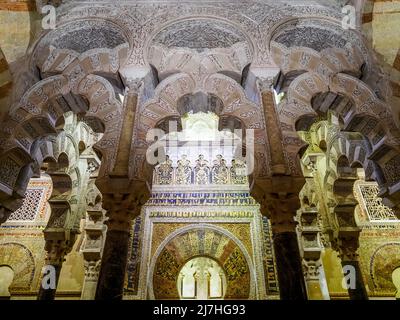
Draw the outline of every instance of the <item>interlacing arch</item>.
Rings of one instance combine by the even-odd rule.
[[[87,164],[85,160],[82,164],[80,157],[82,152],[91,148],[96,141],[92,130],[85,123],[77,121],[75,115],[69,115],[65,130],[60,133],[56,138],[49,141],[46,148],[41,148],[42,152],[40,158],[44,161],[48,161],[48,166],[46,172],[52,179],[53,187],[49,201],[52,211],[48,227],[71,229],[78,232],[81,217],[79,207],[83,195],[83,191],[86,187],[84,183],[87,172]]]
[[[50,45],[51,46],[46,47],[44,52],[38,56],[39,60],[41,56],[46,57],[46,59],[37,63],[38,66],[44,75],[51,74],[57,74],[61,73],[66,75],[70,78],[73,77],[74,72],[77,76],[76,70],[81,70],[80,74],[84,75],[98,73],[116,74],[120,68],[125,62],[127,58],[129,47],[127,43],[124,43],[112,49],[102,48],[91,49],[83,53],[79,53],[73,50],[65,49],[58,49]]]
[[[326,171],[324,177],[324,186],[327,191],[328,199],[327,203],[334,204],[337,202],[335,196],[334,185],[336,180],[340,178],[343,173],[338,170],[340,159],[347,159],[349,171],[346,173],[351,173],[355,176],[354,168],[363,168],[365,173],[365,179],[379,181],[380,177],[378,168],[374,168],[375,164],[366,156],[370,153],[371,149],[366,139],[360,133],[342,132],[340,130],[339,125],[330,123],[329,121],[320,121],[311,126],[310,134],[307,140],[310,149],[305,152],[310,152],[315,153],[317,149],[325,156],[326,164]]]
[[[32,171],[29,167],[35,159],[34,151],[39,140],[50,135],[56,135],[61,128],[64,113],[71,111],[76,114],[82,114],[95,131],[103,134],[102,139],[93,147],[103,155],[103,162],[112,167],[114,153],[110,151],[118,144],[119,130],[118,126],[121,118],[122,103],[116,99],[114,89],[108,80],[97,74],[116,74],[127,58],[127,43],[113,49],[93,49],[79,55],[71,50],[51,48],[48,59],[41,64],[45,75],[51,75],[35,84],[24,95],[10,110],[8,117],[1,130],[0,139],[0,165],[5,172],[1,175],[5,179],[1,182],[9,187],[9,194],[2,197],[7,198],[22,184],[17,192],[22,196],[26,188],[27,181],[33,175],[26,171]],[[102,167],[103,173],[108,168]],[[20,183],[21,178],[25,181]]]
[[[147,130],[153,128],[164,119],[171,117],[182,116],[177,109],[178,101],[181,97],[201,91],[215,96],[221,99],[224,106],[219,116],[233,116],[242,120],[246,128],[253,129],[262,129],[263,125],[260,118],[261,114],[256,105],[247,98],[242,87],[234,80],[222,74],[212,74],[202,79],[200,83],[190,75],[185,73],[181,73],[170,76],[160,83],[155,92],[155,98],[150,101],[143,106],[139,122],[142,130]]]
[[[354,208],[358,203],[354,195],[354,183],[359,179],[356,168],[363,168],[365,173],[365,179],[379,182],[381,178],[381,170],[366,156],[370,153],[371,148],[367,140],[360,133],[341,132],[339,124],[335,124],[333,115],[329,121],[320,121],[312,125],[308,133],[303,134],[304,139],[310,144],[304,156],[310,153],[314,155],[320,153],[322,157],[320,161],[325,161],[325,171],[321,173],[323,181],[323,195],[325,196],[320,199],[316,196],[318,192],[314,189],[314,179],[306,179],[306,184],[300,194],[300,198],[302,202],[302,207],[313,206],[317,208],[321,218],[323,235],[325,240],[331,241],[324,237],[328,235],[331,240],[340,235],[346,238],[346,232],[352,230],[347,228],[353,228],[353,231],[358,231],[355,223]],[[335,246],[338,243],[330,243]],[[326,204],[325,208],[320,207]]]
[[[78,212],[78,199],[80,190],[82,186],[81,183],[81,173],[78,167],[69,163],[68,158],[69,158],[63,151],[57,159],[57,163],[50,165],[46,173],[51,177],[53,186],[52,193],[49,202],[52,209],[50,219],[48,223],[48,227],[59,229],[72,229],[77,226],[77,221],[74,219]]]
[[[349,104],[338,105],[334,112],[344,120],[344,129],[353,128],[355,125],[354,121],[359,117],[367,117],[376,120],[378,124],[382,125],[382,128],[386,128],[387,142],[394,144],[399,142],[399,131],[391,117],[392,115],[389,107],[384,102],[380,101],[369,87],[360,80],[347,74],[339,73],[331,77],[328,83],[316,73],[305,73],[296,78],[290,85],[287,95],[287,105],[295,105],[301,109],[291,122],[296,124],[302,117],[316,115],[316,111],[312,107],[312,99],[319,93],[331,92],[351,99],[351,106],[349,109]],[[369,139],[375,144],[380,141],[375,138],[372,134]]]
[[[306,72],[312,72],[317,73],[322,77],[327,79],[333,74],[346,71],[346,73],[359,73],[362,66],[365,62],[361,52],[355,45],[346,50],[338,48],[328,48],[318,52],[312,48],[304,47],[296,47],[288,48],[284,45],[273,41],[271,44],[271,54],[275,63],[280,66],[281,71],[285,74],[295,71],[302,70]]]
[[[247,42],[239,42],[228,48],[219,48],[211,49],[205,52],[200,53],[191,49],[185,48],[169,48],[160,44],[153,45],[149,50],[149,63],[155,67],[158,72],[158,76],[160,80],[164,80],[169,76],[179,73],[191,73],[195,70],[198,69],[210,74],[218,73],[227,75],[239,82],[240,82],[244,68],[251,63],[251,58]]]
[[[136,154],[143,153],[142,149],[150,144],[146,139],[146,134],[151,129],[157,128],[159,124],[168,119],[179,119],[182,115],[178,109],[179,100],[183,97],[201,92],[214,96],[220,100],[223,107],[217,114],[221,119],[230,117],[237,120],[241,123],[242,129],[254,129],[255,147],[264,140],[264,134],[262,116],[259,107],[247,98],[243,88],[233,79],[225,75],[216,73],[208,75],[202,78],[198,79],[193,74],[179,73],[170,76],[161,82],[157,87],[155,91],[154,98],[146,103],[141,107],[139,117],[137,122],[138,130],[136,137],[135,143],[137,147]],[[137,163],[140,168],[145,168],[145,164]],[[149,171],[145,169],[143,171]]]
[[[393,119],[392,109],[384,101],[380,100],[373,90],[361,80],[344,72],[355,73],[362,63],[361,57],[357,55],[355,67],[349,70],[350,60],[343,59],[348,56],[342,49],[328,49],[325,55],[318,59],[319,54],[308,48],[295,48],[290,51],[279,45],[273,44],[276,62],[282,69],[288,72],[292,72],[297,68],[306,71],[291,82],[286,96],[279,108],[280,117],[284,131],[284,136],[295,137],[295,131],[302,130],[308,130],[319,114],[325,114],[329,111],[333,112],[343,122],[341,126],[343,131],[358,132],[367,139],[371,147],[364,156],[370,158],[381,167],[385,177],[377,181],[381,188],[385,188],[389,197],[398,190],[390,187],[397,183],[400,174],[394,169],[400,162],[400,131]],[[314,99],[319,95],[329,93],[338,95],[339,102],[328,106],[326,110],[314,105]],[[286,55],[278,55],[279,50],[287,50]],[[334,69],[331,61],[340,61]],[[288,56],[295,61],[290,62]],[[331,52],[330,59],[327,52]]]
[[[350,177],[357,179],[356,167],[360,167],[364,168],[366,180],[376,179],[373,164],[367,157],[369,150],[366,145],[365,140],[360,136],[361,135],[341,132],[335,135],[330,141],[326,152],[327,168],[326,174],[324,179],[327,192],[330,202],[337,203],[337,197],[335,189],[335,184],[338,179]]]

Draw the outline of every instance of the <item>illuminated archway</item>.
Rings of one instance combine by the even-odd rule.
[[[181,299],[195,299],[199,300],[214,299],[223,299],[226,291],[226,277],[224,272],[220,265],[214,260],[205,256],[201,256],[188,260],[179,273],[177,283],[179,295]]]
[[[200,224],[197,226],[190,226],[180,229],[173,233],[159,246],[150,265],[149,285],[151,299],[179,299],[180,297],[177,286],[179,273],[186,263],[194,258],[201,256],[209,257],[218,262],[225,274],[227,283],[224,299],[249,299],[254,292],[254,271],[250,256],[242,243],[235,238],[232,234],[214,226]],[[207,239],[215,239],[215,245],[209,245]]]

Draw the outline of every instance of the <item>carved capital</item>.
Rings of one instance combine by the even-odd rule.
[[[307,178],[313,178],[317,171],[317,163],[318,157],[315,155],[311,155],[307,154],[302,160],[304,165],[305,176],[309,177]]]
[[[133,95],[138,95],[140,89],[143,84],[144,78],[152,71],[148,68],[137,66],[128,66],[120,70],[120,73],[124,83],[128,90],[128,94]]]
[[[99,276],[101,264],[101,260],[97,260],[95,261],[86,261],[84,262],[85,274],[86,281],[97,282]]]
[[[353,261],[357,261],[358,259],[358,253],[357,253],[359,246],[359,237],[358,233],[353,235],[341,236],[332,244],[333,248],[337,251],[339,256],[343,263],[344,262]]]
[[[268,92],[272,92],[275,81],[275,77],[269,77],[265,78],[258,78],[257,80],[257,84],[259,89],[261,93]]]
[[[260,205],[261,207],[262,214],[267,215],[271,222],[272,229],[274,233],[295,232],[297,223],[294,219],[300,206],[299,194],[304,185],[304,178],[300,178],[288,176],[276,176],[268,179],[257,179],[253,186],[251,194]]]
[[[112,194],[110,190],[103,194],[103,206],[107,213],[108,220],[104,223],[108,226],[108,230],[130,231],[132,220],[139,215],[142,207],[150,197],[150,193],[146,184],[142,182],[137,182],[131,181],[122,193],[120,188],[116,189]],[[130,191],[129,194],[125,192]]]
[[[45,265],[61,266],[65,259],[65,257],[72,249],[72,245],[70,241],[66,240],[65,240],[49,239],[51,240],[46,240],[45,247],[46,254],[45,259]]]
[[[133,78],[129,78],[131,79],[127,79],[126,84],[128,88],[127,93],[130,95],[138,95],[143,84],[143,79]]]
[[[304,276],[306,281],[311,280],[319,280],[320,270],[321,262],[318,258],[318,260],[315,260],[303,259],[302,263]]]
[[[270,66],[266,67],[256,67],[251,69],[257,80],[257,85],[259,88],[260,92],[262,92],[267,91],[272,92],[272,91],[280,72],[279,68],[275,66]]]
[[[267,206],[271,223],[272,230],[274,234],[278,233],[289,232],[294,232],[297,224],[295,220],[296,212],[300,206],[300,202],[297,195],[293,195],[281,193],[279,194],[271,193],[267,195]]]

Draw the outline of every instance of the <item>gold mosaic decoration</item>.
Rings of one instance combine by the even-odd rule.
[[[179,298],[176,283],[180,268],[189,260],[196,256],[206,256],[214,259],[220,264],[227,276],[228,284],[226,298],[248,298],[250,293],[250,271],[243,253],[235,243],[225,235],[210,229],[193,229],[185,233],[177,236],[170,241],[161,252],[157,260],[153,280],[154,292],[157,299],[170,299]],[[220,246],[221,242],[224,244],[222,248]]]

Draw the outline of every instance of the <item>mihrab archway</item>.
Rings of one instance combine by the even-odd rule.
[[[217,262],[224,272],[226,279],[226,286],[224,299],[252,299],[254,288],[254,279],[252,263],[249,255],[239,240],[224,230],[214,226],[191,226],[183,228],[172,234],[160,245],[151,263],[149,280],[150,290],[149,294],[151,299],[179,299],[180,296],[177,285],[179,273],[186,263],[196,257],[207,257],[212,259]]]

